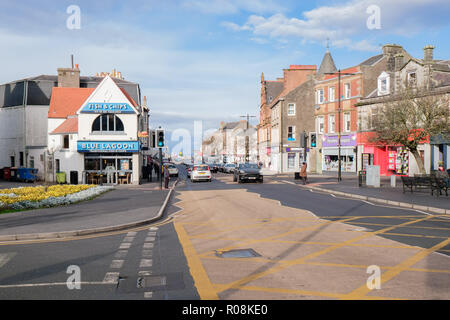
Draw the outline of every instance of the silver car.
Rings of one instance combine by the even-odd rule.
[[[234,173],[234,171],[236,167],[236,166],[237,165],[229,163],[231,164],[225,164],[223,168],[223,172],[226,173]]]

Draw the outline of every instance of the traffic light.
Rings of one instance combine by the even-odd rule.
[[[317,145],[317,134],[315,133],[311,133],[310,139],[311,143],[311,148],[315,148]]]
[[[300,136],[300,147],[302,148],[306,148],[307,146],[308,134],[307,136],[306,132],[302,132]]]
[[[155,130],[150,130],[149,134],[150,142],[150,146],[151,148],[155,148],[156,146],[156,134]]]
[[[164,131],[163,129],[159,129],[157,130],[156,131],[156,138],[157,146],[155,147],[162,148],[165,146],[164,135]]]

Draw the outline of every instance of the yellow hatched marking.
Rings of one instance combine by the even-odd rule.
[[[411,257],[406,259],[398,265],[387,271],[381,275],[381,284],[382,284],[390,280],[402,272],[408,270],[408,268],[415,264],[429,255],[450,243],[450,237],[436,245],[431,248],[423,250],[419,252]],[[363,297],[367,294],[372,290],[368,288],[366,284],[364,285],[341,298],[344,299],[359,299]]]

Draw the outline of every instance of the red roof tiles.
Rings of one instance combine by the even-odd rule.
[[[95,89],[96,88],[71,88],[55,87],[52,89],[52,93],[48,115],[49,118],[66,118],[70,115],[75,115],[78,110],[81,106]]]
[[[70,118],[66,119],[63,123],[50,133],[53,134],[61,134],[74,133],[78,133],[78,118],[76,117],[72,118]]]

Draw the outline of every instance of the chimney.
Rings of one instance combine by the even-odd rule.
[[[79,88],[80,86],[80,71],[77,64],[74,69],[73,62],[73,54],[71,57],[72,67],[70,68],[59,68],[57,69],[58,79],[58,87],[64,87]]]
[[[403,65],[403,54],[399,53],[394,56],[395,62],[395,71],[399,71],[400,69]]]
[[[428,46],[425,46],[423,50],[424,50],[424,62],[427,63],[432,63],[433,61],[433,51],[435,47],[431,45],[426,45]]]

